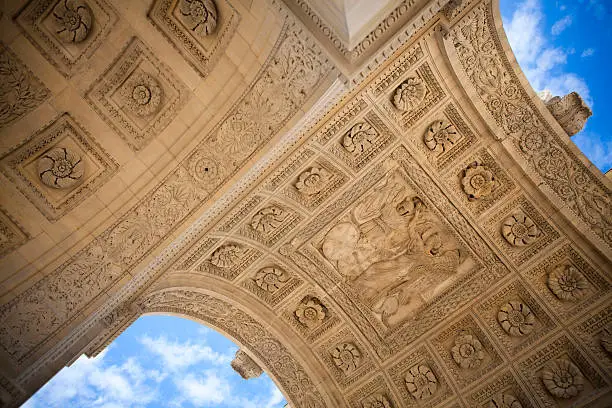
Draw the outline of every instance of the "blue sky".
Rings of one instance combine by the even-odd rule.
[[[73,365],[62,370],[21,408],[127,408],[181,407],[256,408],[283,408],[286,402],[277,387],[266,374],[254,379],[244,380],[231,368],[230,363],[238,347],[219,333],[191,320],[170,316],[145,316],[140,318],[110,345],[104,352],[91,360],[82,355]]]
[[[577,91],[593,110],[593,114],[582,131],[571,139],[603,173],[612,168],[612,137],[609,131],[608,120],[612,115],[609,99],[612,78],[607,72],[612,64],[612,53],[609,45],[612,38],[612,1],[606,0],[500,0],[501,10],[508,39],[520,65],[534,89],[540,91],[547,89],[554,95],[564,95],[572,91]]]
[[[233,371],[229,364],[238,347],[220,334],[197,323],[176,317],[164,316],[146,316],[139,319],[98,356],[92,360],[82,356],[70,367],[64,369],[23,406],[28,408],[79,407],[96,408],[157,407],[280,408],[286,405],[282,395],[267,375],[246,381]],[[608,118],[612,117],[612,110],[608,101],[611,76],[606,72],[612,64],[612,54],[609,49],[612,32],[612,3],[604,0],[501,0],[502,15],[510,43],[524,72],[536,91],[549,90],[555,95],[564,95],[572,91],[578,91],[591,107],[594,113],[583,130],[571,140],[604,172],[612,167],[612,137],[608,131]]]

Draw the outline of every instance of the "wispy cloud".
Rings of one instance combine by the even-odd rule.
[[[216,365],[228,365],[234,356],[230,353],[225,354],[215,351],[209,346],[205,344],[197,344],[189,340],[185,341],[171,340],[164,336],[154,337],[144,336],[138,340],[144,345],[147,350],[161,358],[168,369],[174,371],[180,370],[202,362],[207,362]]]
[[[581,58],[584,58],[589,57],[595,54],[595,49],[593,48],[588,48],[584,50],[583,51],[581,54]]]
[[[181,378],[176,379],[175,382],[182,400],[190,402],[193,406],[210,406],[210,404],[220,404],[226,402],[230,397],[231,388],[229,383],[225,378],[218,375],[210,369],[202,375],[196,375],[191,373]]]
[[[551,33],[556,36],[560,34],[571,25],[573,21],[571,16],[568,15],[554,23],[551,29]]]

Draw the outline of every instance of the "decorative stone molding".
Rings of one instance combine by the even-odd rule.
[[[229,1],[225,0],[156,0],[153,5],[148,15],[153,24],[185,59],[202,78],[210,72],[225,50],[236,31],[241,18],[239,14]]]
[[[169,67],[157,59],[151,50],[139,38],[133,38],[101,77],[96,80],[86,94],[86,99],[110,127],[114,129],[133,150],[137,151],[143,148],[167,127],[188,100],[188,89],[171,71]]]
[[[27,232],[4,208],[0,207],[0,258],[14,250],[28,241],[31,237]]]
[[[592,111],[585,103],[578,93],[572,92],[562,97],[556,96],[545,102],[547,107],[552,114],[569,136],[572,136],[581,131],[589,117],[592,116]]]
[[[231,362],[231,366],[243,379],[247,379],[259,377],[263,372],[259,365],[240,348],[236,353],[234,358]]]
[[[95,52],[105,41],[118,20],[117,11],[105,0],[35,0],[28,3],[15,18],[16,23],[21,27],[25,35],[48,61],[66,78],[70,78],[82,69]]]
[[[0,169],[39,210],[49,221],[56,221],[93,194],[118,170],[119,166],[114,160],[77,121],[68,114],[63,114],[28,138],[0,159]]]
[[[0,129],[21,118],[35,109],[45,101],[50,95],[50,91],[42,83],[23,63],[7,46],[0,42]]]

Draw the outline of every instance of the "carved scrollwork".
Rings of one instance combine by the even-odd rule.
[[[584,377],[579,368],[569,360],[565,359],[559,359],[548,362],[545,366],[542,373],[542,380],[547,390],[554,396],[559,398],[568,399],[575,397],[584,389]]]
[[[216,28],[218,19],[216,6],[213,0],[180,0],[180,17],[184,24],[192,31],[203,37],[212,34]]]
[[[356,370],[361,363],[361,353],[355,345],[351,343],[343,343],[336,346],[331,353],[334,364],[341,370],[346,374],[350,374]]]
[[[60,189],[70,188],[82,179],[84,172],[84,163],[80,155],[71,149],[64,147],[54,147],[45,153],[38,159],[37,166],[40,179],[46,185],[53,188]]]
[[[459,333],[455,340],[455,344],[451,350],[451,354],[453,359],[461,368],[468,369],[476,368],[480,366],[485,356],[484,348],[479,340],[473,335],[466,331]]]
[[[505,239],[513,246],[520,247],[529,245],[535,241],[540,235],[540,230],[530,217],[529,217],[520,211],[515,213],[505,219],[502,225],[501,232]]]
[[[370,147],[378,135],[375,129],[368,123],[362,122],[354,125],[344,137],[342,141],[343,147],[349,152],[355,155],[358,155]]]
[[[54,22],[56,26],[56,34],[59,39],[66,43],[79,43],[85,40],[91,32],[94,19],[93,13],[87,3],[82,0],[61,0],[55,7],[52,13],[54,18]]]
[[[572,301],[577,301],[583,298],[587,294],[588,283],[586,279],[578,269],[571,265],[559,265],[550,272],[548,279],[548,286],[555,296],[561,300]]]
[[[220,247],[214,251],[211,255],[210,259],[210,263],[220,268],[229,268],[235,265],[243,255],[243,249],[239,245],[231,244],[225,244]]]
[[[121,88],[121,94],[126,105],[130,111],[141,117],[146,117],[156,113],[159,109],[163,95],[163,91],[158,81],[151,75],[144,73],[140,73],[131,76]]]
[[[455,127],[451,123],[446,120],[435,120],[428,128],[424,136],[424,142],[429,149],[437,153],[443,153],[452,147],[457,141],[459,137]]]
[[[488,408],[522,408],[522,405],[518,399],[514,396],[510,394],[503,394],[493,398],[489,403]]]
[[[317,167],[311,167],[310,169],[305,171],[300,174],[296,183],[295,186],[298,191],[306,195],[314,195],[322,191],[332,175],[326,169]]]
[[[491,194],[495,185],[495,178],[491,170],[486,166],[474,162],[467,167],[464,171],[462,181],[463,190],[467,194],[470,201],[474,201],[487,196]]]
[[[418,400],[426,399],[432,396],[437,391],[438,381],[435,375],[427,365],[415,365],[407,372],[404,378],[405,384],[411,395]]]
[[[289,279],[288,274],[282,269],[278,267],[267,267],[258,271],[255,275],[254,280],[257,286],[269,293],[273,293],[282,287]]]
[[[379,393],[375,393],[365,399],[362,403],[362,408],[392,408],[391,404],[385,395]]]
[[[272,231],[278,228],[288,215],[285,210],[278,206],[273,205],[262,209],[257,212],[253,217],[250,224],[253,229],[260,232],[267,233]]]
[[[294,313],[299,322],[305,326],[311,328],[317,327],[322,323],[326,316],[326,309],[317,297],[305,297],[298,306]]]
[[[427,90],[425,85],[421,78],[414,76],[408,78],[398,86],[393,96],[393,105],[399,110],[405,112],[409,112],[418,106],[425,98]]]
[[[523,336],[530,333],[533,329],[535,321],[535,317],[533,313],[527,305],[519,301],[511,301],[501,306],[501,307],[497,315],[498,322],[506,332],[512,336]]]

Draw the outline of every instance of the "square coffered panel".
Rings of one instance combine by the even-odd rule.
[[[170,70],[167,66],[158,60],[144,43],[137,38],[133,38],[121,54],[87,92],[86,99],[101,116],[109,126],[113,128],[133,150],[137,151],[141,149],[166,128],[187,100],[188,92],[186,87]]]
[[[157,29],[164,35],[192,66],[200,76],[204,77],[209,73],[236,31],[239,22],[240,16],[230,3],[224,0],[157,0],[148,15]]]
[[[1,257],[28,241],[30,237],[24,229],[7,213],[0,207],[0,257]]]
[[[0,159],[0,169],[37,208],[51,221],[56,221],[83,201],[94,192],[117,171],[118,165],[94,140],[90,134],[68,114],[63,114],[50,124],[36,133],[19,146]]]
[[[107,37],[118,18],[116,11],[105,0],[33,0],[19,14],[15,21],[23,30],[26,35],[52,65],[65,77],[69,78],[82,68],[86,66],[88,58],[94,53]]]

